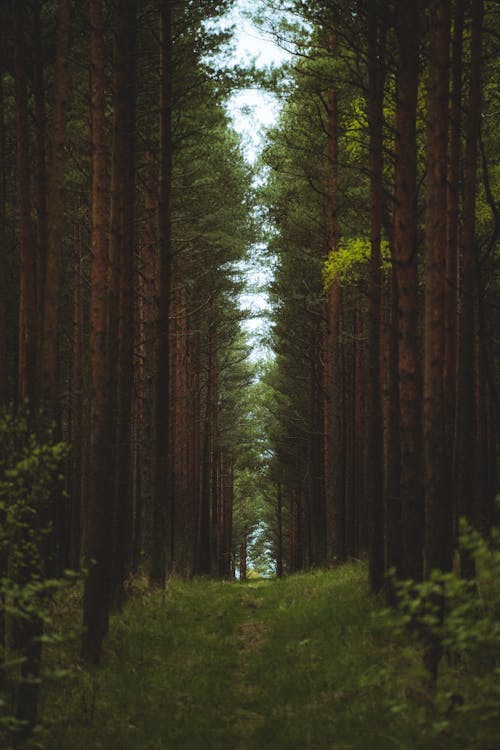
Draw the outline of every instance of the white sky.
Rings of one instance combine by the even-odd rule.
[[[236,130],[241,133],[244,139],[246,156],[251,162],[256,158],[262,139],[262,130],[275,122],[278,112],[278,106],[275,98],[272,94],[256,89],[244,89],[237,93],[231,98],[228,109],[234,120]],[[275,65],[279,65],[287,60],[289,55],[281,49],[246,17],[245,13],[259,6],[259,0],[237,0],[234,10],[230,13],[230,21],[236,24],[235,51],[231,61],[245,65],[255,63],[257,67],[263,68]]]
[[[242,135],[245,157],[252,164],[256,159],[263,144],[263,131],[275,122],[279,112],[279,106],[275,96],[267,92],[254,88],[241,90],[232,96],[228,105],[228,110],[233,119],[235,129]],[[246,65],[254,62],[259,67],[277,66],[286,61],[290,56],[281,49],[243,14],[259,5],[259,0],[237,0],[234,10],[230,13],[230,21],[236,25],[235,50],[230,62]],[[255,315],[265,311],[267,306],[267,297],[260,293],[241,294],[241,303],[244,308],[250,308]],[[263,331],[264,319],[257,317],[246,322],[245,326],[250,333],[254,333],[254,355],[257,359],[263,352],[259,348],[258,337]],[[269,270],[253,263],[246,268],[250,283],[265,283],[269,278]]]

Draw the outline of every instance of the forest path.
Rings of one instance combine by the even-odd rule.
[[[299,575],[280,581],[225,583],[208,580],[171,581],[164,593],[138,595],[113,619],[102,667],[90,673],[75,666],[62,687],[46,692],[42,713],[50,735],[46,747],[52,750],[257,750],[399,750],[417,748],[413,737],[405,737],[386,695],[395,689],[386,665],[394,655],[394,648],[384,640],[369,614],[373,605],[367,593],[365,568],[353,565],[331,572]]]

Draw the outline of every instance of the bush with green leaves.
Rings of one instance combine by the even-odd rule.
[[[0,416],[0,746],[9,748],[19,735],[26,734],[26,725],[20,705],[24,687],[33,690],[40,680],[37,668],[30,669],[29,660],[39,663],[42,643],[50,636],[50,597],[64,582],[48,577],[53,512],[55,497],[61,486],[61,464],[68,452],[64,443],[54,441],[51,428],[37,429],[27,411],[16,413],[11,409]]]
[[[423,731],[434,738],[446,742],[446,746],[482,750],[497,750],[500,744],[500,529],[493,529],[487,539],[462,520],[461,525],[461,554],[473,561],[476,574],[474,579],[460,578],[457,574],[433,571],[429,579],[421,583],[410,581],[396,582],[399,618],[397,627],[415,632],[421,637],[424,654],[432,644],[438,644],[441,657],[438,677],[435,685],[431,685],[427,674],[427,710],[422,713]]]

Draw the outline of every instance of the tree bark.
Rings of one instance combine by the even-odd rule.
[[[6,211],[6,157],[5,126],[3,72],[2,66],[0,64],[0,266],[3,270],[0,274],[0,409],[7,405],[9,394],[9,372],[8,361],[9,355],[7,317],[7,302],[6,298],[7,286],[6,274],[7,264],[7,254],[5,225]]]
[[[59,358],[58,353],[61,258],[64,224],[65,132],[69,81],[68,66],[68,57],[71,5],[69,0],[59,0],[58,12],[57,47],[54,92],[54,107],[51,131],[52,139],[50,154],[50,170],[49,174],[47,248],[43,290],[43,329],[41,350],[42,354],[42,396],[44,405],[50,418],[59,421],[58,397],[59,393]]]
[[[26,59],[25,9],[24,4],[16,4],[14,11],[14,61],[16,112],[16,156],[20,260],[19,283],[20,287],[19,298],[18,378],[17,391],[19,402],[29,400],[31,408],[35,408],[38,395],[36,384],[37,354],[36,285],[35,269],[36,265],[30,214],[30,163],[28,121],[28,101]]]
[[[445,363],[445,256],[447,233],[447,194],[449,86],[450,0],[436,0],[432,7],[427,116],[427,148],[426,225],[424,372],[424,470],[425,492],[425,570],[427,577],[433,569],[451,570],[453,550],[453,524],[451,478],[450,470],[452,455],[449,449],[447,425],[449,421],[445,409],[444,381]]]
[[[36,212],[37,242],[36,269],[36,300],[37,310],[38,338],[42,349],[43,332],[44,290],[47,269],[46,265],[48,241],[48,201],[49,197],[47,171],[47,133],[46,100],[43,51],[42,46],[41,0],[36,0],[33,4],[32,71],[32,85],[34,104],[35,138]],[[39,395],[43,403],[43,388]]]
[[[449,164],[447,206],[447,230],[445,272],[445,359],[444,386],[448,424],[448,432],[447,441],[453,451],[451,462],[451,483],[454,488],[456,477],[456,469],[454,449],[456,406],[457,348],[458,294],[458,258],[460,239],[460,197],[462,141],[461,125],[462,121],[462,70],[464,11],[464,0],[454,0],[453,6],[452,27],[453,31],[451,69],[451,87],[449,121]]]
[[[401,457],[400,485],[402,530],[402,568],[398,573],[404,577],[421,580],[423,572],[423,510],[421,471],[421,381],[418,318],[417,188],[416,183],[417,160],[416,123],[419,68],[418,61],[420,16],[417,3],[412,0],[401,0],[398,6],[397,23],[398,50],[397,73],[397,90],[395,146],[394,229],[393,263],[396,275],[398,295],[399,347],[398,356]]]
[[[366,399],[367,403],[366,461],[367,473],[366,486],[369,493],[369,574],[371,590],[377,592],[383,588],[385,576],[383,471],[383,431],[380,365],[380,333],[382,272],[381,241],[384,193],[383,180],[383,111],[385,68],[385,29],[380,15],[381,5],[375,0],[370,5],[368,20],[368,97],[367,106],[369,137],[370,181],[370,267],[368,323],[368,373]]]
[[[90,317],[90,375],[91,379],[90,400],[90,450],[87,554],[92,562],[85,583],[82,652],[82,658],[89,663],[99,663],[103,638],[107,632],[109,619],[113,506],[109,470],[111,458],[111,430],[109,410],[109,371],[107,317],[108,274],[109,270],[106,238],[107,214],[105,115],[104,31],[102,0],[89,0],[90,18],[90,58],[91,190],[91,249],[92,255]]]
[[[326,304],[327,328],[325,337],[324,354],[325,361],[324,370],[324,466],[326,509],[317,519],[318,533],[326,525],[328,533],[324,543],[326,549],[322,553],[322,563],[328,562],[341,563],[345,558],[345,447],[342,414],[342,370],[341,339],[342,317],[342,291],[337,277],[331,281]],[[336,89],[329,87],[327,94],[327,127],[328,149],[327,223],[328,253],[338,253],[340,240],[338,218],[338,106]],[[333,55],[336,42],[332,33],[330,44],[330,48]]]
[[[114,529],[113,572],[112,591],[114,604],[120,607],[124,598],[124,583],[131,570],[133,538],[132,453],[131,447],[132,427],[134,296],[135,203],[135,86],[136,2],[131,0],[117,9],[114,46],[114,113],[113,162],[111,186],[111,225],[113,231],[111,241],[114,247],[110,250],[110,258],[117,263],[117,361],[115,447]]]
[[[282,578],[284,570],[283,563],[283,508],[282,485],[280,481],[277,484],[276,511],[276,521],[277,525],[276,540],[276,574],[277,578]]]
[[[476,525],[478,520],[477,513],[479,499],[475,497],[475,474],[477,468],[473,459],[476,439],[475,410],[475,396],[476,382],[475,373],[474,338],[476,327],[477,278],[475,237],[478,143],[481,113],[481,66],[482,26],[484,7],[483,0],[472,0],[472,26],[470,48],[469,97],[467,111],[463,201],[462,238],[459,259],[459,309],[456,431],[456,473],[457,513]],[[473,565],[468,555],[462,555],[462,572],[466,575],[472,575]]]
[[[172,5],[171,0],[163,0],[161,7],[161,68],[160,139],[161,163],[159,206],[159,242],[160,250],[159,273],[160,278],[159,301],[159,336],[156,393],[156,435],[153,500],[153,537],[151,579],[156,586],[164,587],[166,578],[166,557],[168,526],[168,518],[172,504],[171,491],[170,424],[170,333],[169,313],[172,279],[171,200],[172,152]]]

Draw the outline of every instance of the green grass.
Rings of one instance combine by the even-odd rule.
[[[113,621],[101,668],[88,672],[76,663],[63,683],[45,690],[42,706],[47,735],[46,747],[55,750],[280,750],[392,750],[443,748],[420,730],[421,695],[413,705],[408,697],[408,675],[415,669],[411,682],[417,691],[421,682],[416,651],[391,642],[386,628],[373,615],[376,606],[367,594],[365,567],[351,564],[335,571],[296,575],[282,581],[265,581],[242,584],[201,580],[169,582],[166,592],[136,596]]]

